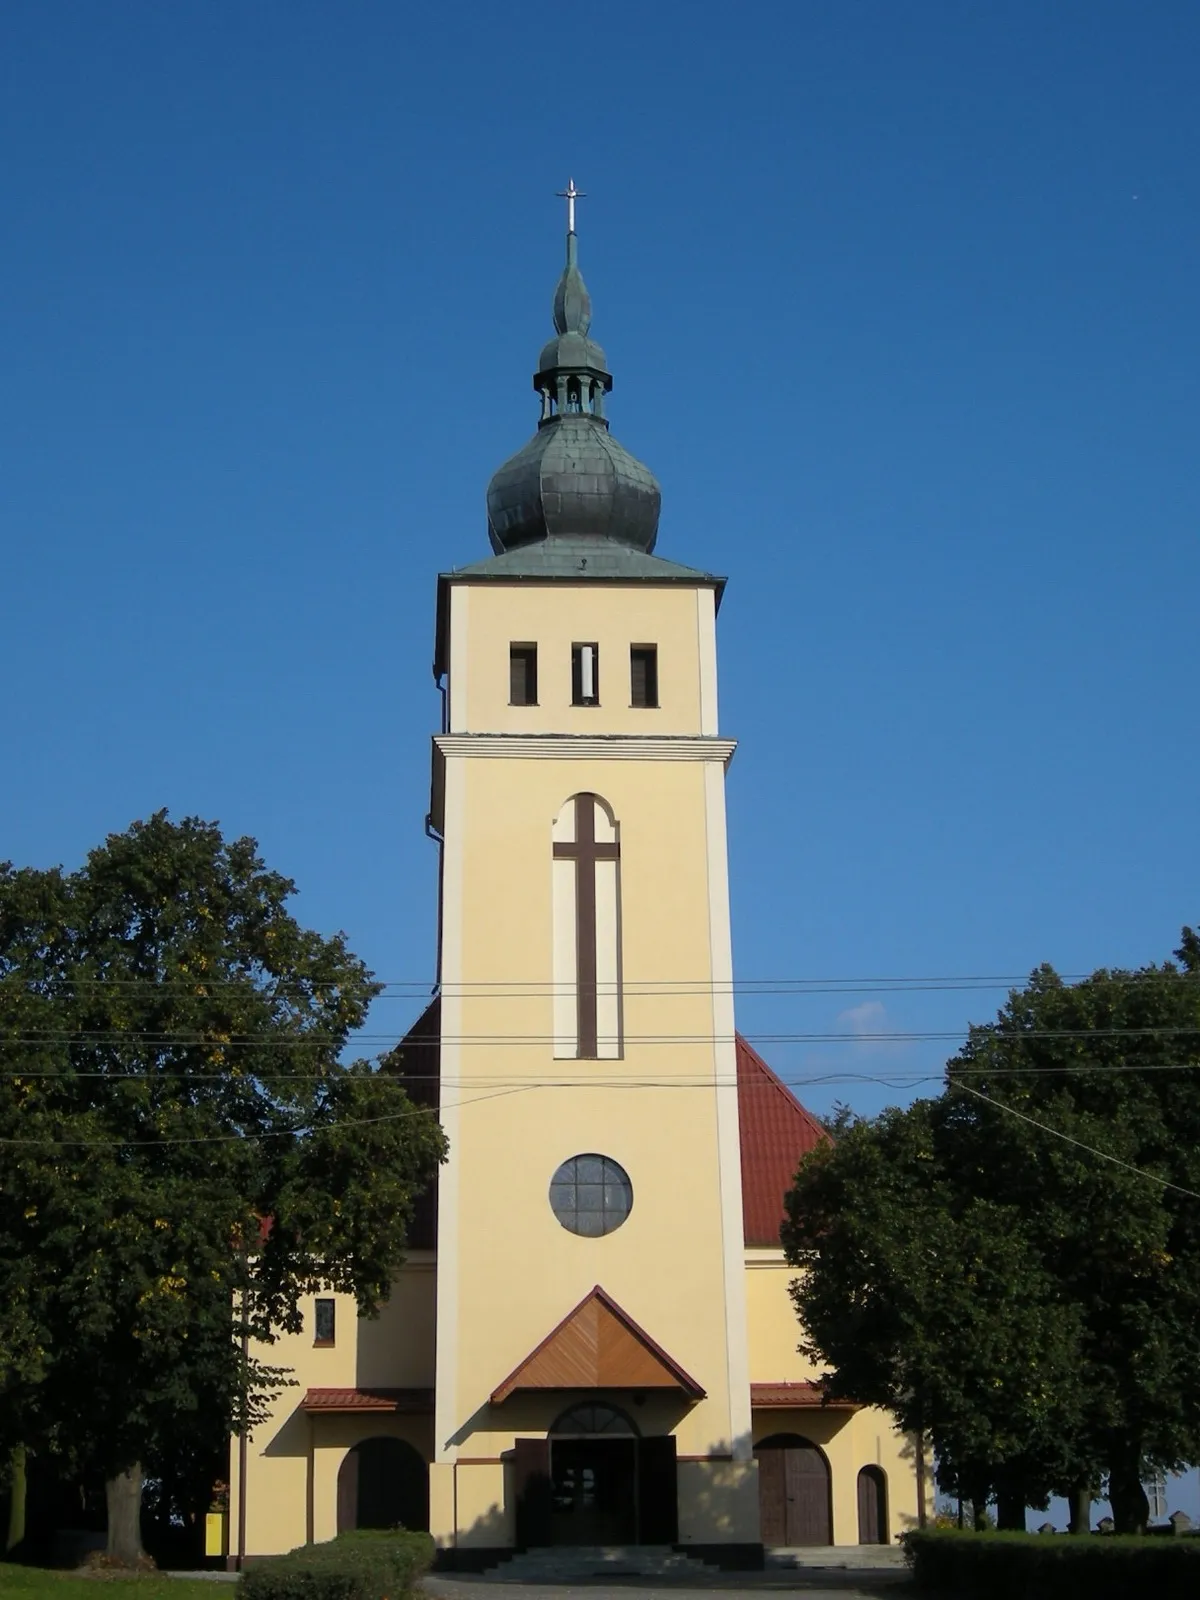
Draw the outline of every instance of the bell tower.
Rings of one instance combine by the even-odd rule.
[[[534,437],[495,473],[486,495],[492,557],[439,577],[435,673],[444,690],[443,730],[434,738],[432,815],[442,842],[440,970],[440,1113],[451,1151],[438,1188],[435,1445],[430,1475],[431,1528],[442,1545],[466,1551],[546,1544],[671,1544],[702,1548],[759,1545],[756,1465],[752,1452],[724,783],[735,743],[719,733],[715,633],[723,579],[655,556],[661,495],[653,475],[612,437],[607,412],[613,381],[603,349],[591,337],[591,304],[580,270],[571,183],[565,265],[553,301],[553,332],[532,379],[540,411]]]

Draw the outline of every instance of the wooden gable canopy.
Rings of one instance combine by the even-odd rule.
[[[492,1403],[500,1403],[519,1390],[556,1389],[675,1389],[696,1400],[705,1398],[705,1390],[629,1317],[601,1287],[596,1286],[547,1336],[491,1394]]]

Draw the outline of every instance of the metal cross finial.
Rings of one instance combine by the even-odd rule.
[[[577,199],[587,197],[584,193],[576,189],[572,178],[570,178],[566,190],[557,192],[557,197],[567,199],[568,234],[575,234],[575,203]]]

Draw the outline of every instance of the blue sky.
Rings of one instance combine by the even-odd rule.
[[[350,940],[383,978],[426,981],[433,972],[435,851],[422,835],[436,697],[430,673],[435,572],[484,555],[487,477],[534,429],[531,376],[561,261],[561,185],[580,183],[581,258],[615,376],[613,431],[663,482],[660,554],[730,575],[721,624],[723,724],[742,741],[729,781],[736,962],[741,979],[1022,974],[1044,959],[1071,973],[1165,957],[1199,912],[1194,691],[1200,480],[1196,474],[1200,11],[1189,0],[811,4],[422,7],[356,0],[70,4],[9,0],[0,17],[0,196],[6,239],[0,297],[5,724],[0,857],[73,864],[106,833],[162,806],[258,836],[268,860],[300,883],[299,915]],[[955,1031],[994,1012],[998,990],[885,992],[866,982],[854,993],[746,998],[739,1019],[750,1033]],[[867,1111],[910,1094],[909,1075],[937,1072],[951,1044],[765,1044],[766,1056],[794,1082],[839,1071],[897,1080],[804,1084],[814,1110],[840,1097]],[[382,1000],[371,1026],[400,1031],[415,1006]]]

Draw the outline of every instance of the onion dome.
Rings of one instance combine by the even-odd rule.
[[[568,189],[569,215],[566,264],[555,293],[553,308],[554,337],[543,347],[533,385],[541,400],[542,415],[535,436],[494,474],[487,493],[489,536],[495,552],[501,553],[539,541],[563,537],[608,539],[649,554],[656,539],[662,491],[651,473],[610,435],[603,403],[613,384],[603,349],[589,337],[592,304],[579,269],[573,185]]]

